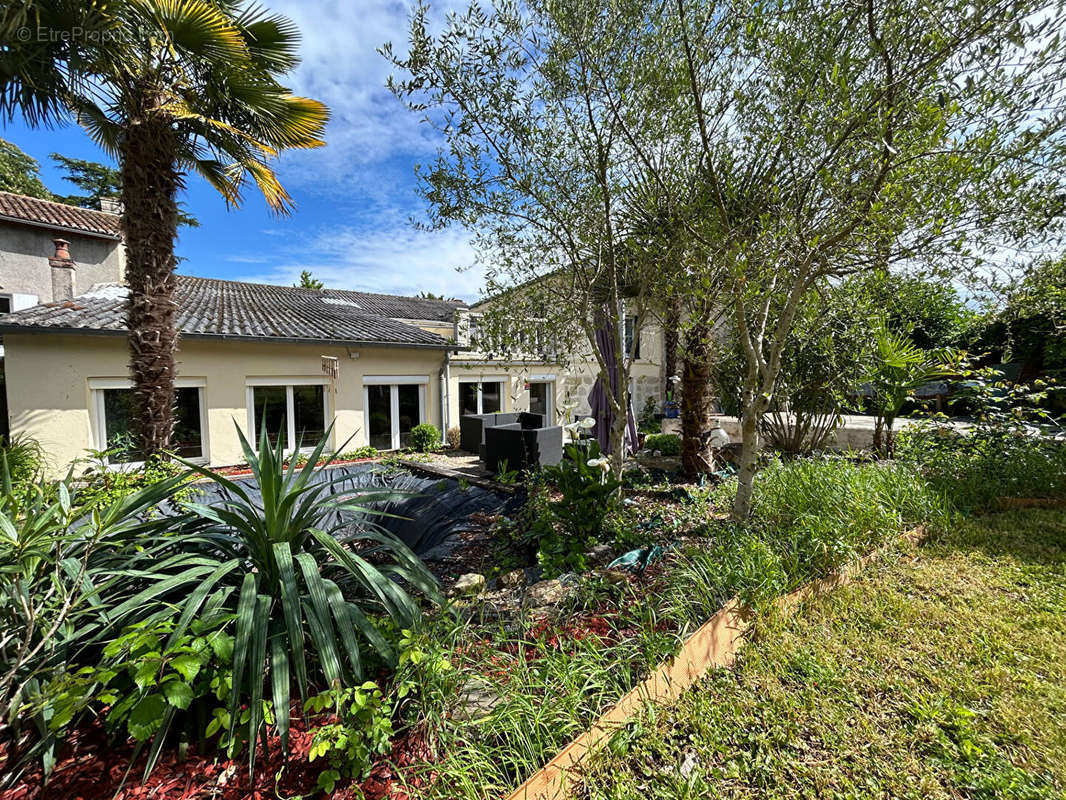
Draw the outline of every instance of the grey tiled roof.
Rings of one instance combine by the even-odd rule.
[[[0,191],[0,217],[61,230],[67,230],[116,239],[120,237],[120,215],[113,214],[7,192]]]
[[[440,300],[330,289],[324,289],[321,293],[330,298],[354,303],[369,313],[406,320],[439,321],[452,323],[457,309],[466,307],[465,303],[454,300]]]
[[[235,338],[253,340],[332,342],[343,344],[385,344],[440,348],[455,347],[448,340],[419,328],[367,310],[348,296],[358,293],[324,291],[183,276],[177,276],[176,302],[178,306],[177,323],[183,336],[193,338]],[[126,329],[124,324],[126,289],[119,284],[97,284],[88,292],[70,301],[45,304],[0,316],[0,333],[55,332],[121,332]]]

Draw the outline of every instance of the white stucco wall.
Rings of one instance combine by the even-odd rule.
[[[234,421],[248,433],[247,389],[249,378],[322,378],[321,356],[337,357],[340,375],[327,383],[327,395],[335,422],[334,447],[351,438],[349,449],[366,443],[363,408],[364,377],[373,376],[425,377],[425,419],[440,427],[440,368],[444,360],[442,351],[394,347],[359,348],[357,359],[351,359],[347,348],[307,344],[284,344],[183,339],[177,359],[179,377],[203,380],[207,421],[205,434],[211,464],[226,465],[243,461]],[[122,336],[28,335],[5,335],[9,423],[12,434],[27,435],[43,445],[53,474],[64,471],[69,464],[99,444],[94,439],[91,382],[95,379],[125,379],[128,356]]]

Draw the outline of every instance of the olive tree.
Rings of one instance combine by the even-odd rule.
[[[551,335],[553,353],[580,353],[594,358],[615,418],[611,434],[613,469],[621,471],[632,353],[626,349],[623,314],[634,316],[638,331],[650,317],[650,259],[635,232],[639,217],[629,215],[635,174],[640,170],[633,141],[652,148],[665,123],[627,106],[629,97],[639,97],[633,65],[638,30],[648,19],[644,2],[627,0],[607,6],[588,0],[567,3],[494,1],[449,18],[439,33],[430,33],[429,7],[422,3],[411,12],[409,50],[402,56],[387,44],[382,51],[397,70],[389,85],[397,96],[440,134],[443,144],[433,162],[419,170],[420,189],[428,205],[428,226],[458,225],[470,230],[487,267],[487,293],[498,297],[486,326],[492,326],[496,348],[521,351],[543,331]],[[613,339],[614,363],[609,363],[597,345],[597,330]]]
[[[682,213],[688,232],[707,252],[706,264],[721,276],[714,286],[720,305],[726,309],[743,366],[740,390],[743,442],[734,517],[750,514],[754,477],[762,444],[761,419],[773,401],[790,336],[802,310],[817,286],[861,272],[926,262],[955,275],[976,270],[1010,246],[1045,246],[1062,232],[1051,212],[1062,189],[1062,47],[1055,33],[1060,14],[1056,5],[1032,0],[901,0],[833,2],[809,0],[775,4],[705,0],[670,0],[656,24],[643,31],[640,48],[643,101],[672,119],[675,131],[666,158],[662,146],[645,147],[638,135],[628,139],[649,174],[658,176],[665,203],[684,210],[689,201],[672,190],[681,174],[701,183],[699,211]],[[707,292],[709,283],[693,280],[697,292]]]

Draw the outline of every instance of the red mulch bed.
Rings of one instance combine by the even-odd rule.
[[[42,774],[38,766],[15,787],[0,793],[0,800],[192,800],[202,798],[217,800],[273,800],[279,797],[320,797],[317,787],[318,775],[329,766],[326,760],[307,761],[312,735],[306,723],[294,717],[290,738],[290,757],[286,760],[282,754],[278,737],[270,737],[270,755],[264,759],[261,744],[257,749],[255,780],[249,778],[247,753],[230,761],[214,751],[201,755],[191,746],[185,760],[179,762],[175,747],[166,748],[147,782],[141,783],[146,756],[142,754],[130,768],[133,743],[117,746],[109,742],[99,721],[75,731],[68,737],[61,757],[46,786],[42,786]],[[412,729],[395,737],[391,753],[374,764],[368,778],[360,785],[340,784],[331,796],[337,800],[412,800],[419,795],[408,793],[426,785],[433,775],[404,774],[410,767],[431,762],[433,753],[422,730]]]
[[[241,465],[222,467],[214,470],[220,474],[227,477],[241,477],[253,474],[247,466]],[[325,459],[319,461],[316,467],[329,466],[338,466],[365,463],[379,461],[378,457],[347,460],[334,460],[330,461]],[[284,466],[288,467],[287,461]]]

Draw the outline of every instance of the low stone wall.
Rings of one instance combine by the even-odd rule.
[[[826,444],[826,449],[837,451],[859,450],[872,448],[874,429],[874,418],[870,416],[844,415],[843,425],[835,430],[830,436]],[[728,434],[732,442],[738,443],[742,440],[740,419],[736,417],[726,416],[715,416],[713,421]],[[681,434],[681,419],[662,419],[662,429],[664,433]],[[895,427],[896,432],[919,420],[905,418],[897,420]],[[954,426],[962,430],[968,427],[965,423],[955,422]]]

